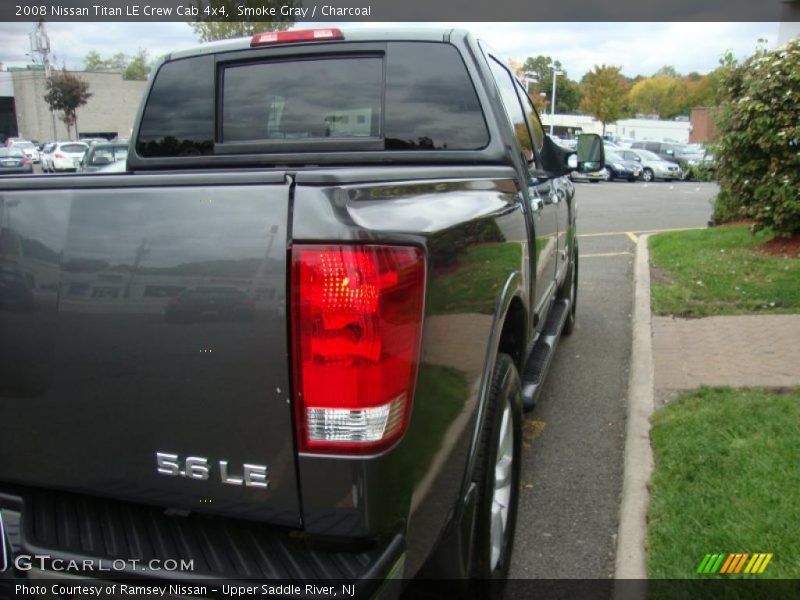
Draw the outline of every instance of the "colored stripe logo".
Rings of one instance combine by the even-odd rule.
[[[752,553],[741,552],[739,553],[713,553],[706,554],[696,570],[696,574],[763,574],[766,568],[773,556],[773,553]]]

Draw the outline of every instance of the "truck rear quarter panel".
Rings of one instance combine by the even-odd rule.
[[[407,570],[413,573],[435,544],[458,503],[476,425],[477,408],[488,361],[493,360],[494,321],[506,282],[512,277],[517,284],[513,292],[527,302],[528,240],[524,214],[512,169],[489,169],[484,177],[476,168],[471,178],[447,178],[448,168],[439,168],[439,178],[404,182],[402,172],[395,173],[396,182],[308,186],[299,175],[293,203],[292,243],[332,241],[407,244],[423,247],[427,258],[427,284],[420,367],[409,428],[401,442],[380,456],[365,458],[300,455],[298,461],[305,527],[308,533],[343,536],[364,536],[395,529],[406,530],[409,552]]]

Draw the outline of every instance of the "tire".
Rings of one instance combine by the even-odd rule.
[[[510,356],[499,353],[493,375],[485,423],[481,438],[473,481],[477,484],[476,520],[473,540],[473,557],[471,567],[471,593],[476,598],[499,598],[507,580],[513,548],[514,534],[519,497],[520,477],[522,420],[521,383],[516,367]]]
[[[642,177],[643,181],[647,182],[651,182],[655,180],[653,171],[651,169],[647,168],[642,172]]]
[[[578,291],[578,247],[576,241],[573,251],[567,276],[558,294],[559,299],[569,298],[571,301],[569,313],[564,323],[562,330],[562,335],[570,335],[574,329],[576,321],[577,295]]]

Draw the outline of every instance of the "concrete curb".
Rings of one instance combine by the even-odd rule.
[[[615,579],[647,579],[646,545],[647,523],[647,513],[649,497],[648,484],[654,464],[650,440],[650,418],[654,408],[654,373],[651,324],[648,234],[638,238],[634,275],[634,304],[633,309],[631,362],[628,389],[628,401],[623,483],[615,563]]]

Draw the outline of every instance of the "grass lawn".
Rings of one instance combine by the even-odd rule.
[[[740,314],[771,314],[800,312],[800,259],[769,256],[752,249],[771,238],[767,233],[751,234],[746,225],[691,231],[663,233],[650,238],[650,259],[654,268],[651,291],[654,314],[688,317]]]
[[[655,414],[651,433],[656,465],[651,484],[648,533],[648,570],[650,578],[800,578],[800,388],[783,392],[755,389],[704,388],[684,395]],[[763,575],[699,575],[694,572],[706,554],[731,552],[774,553]]]

